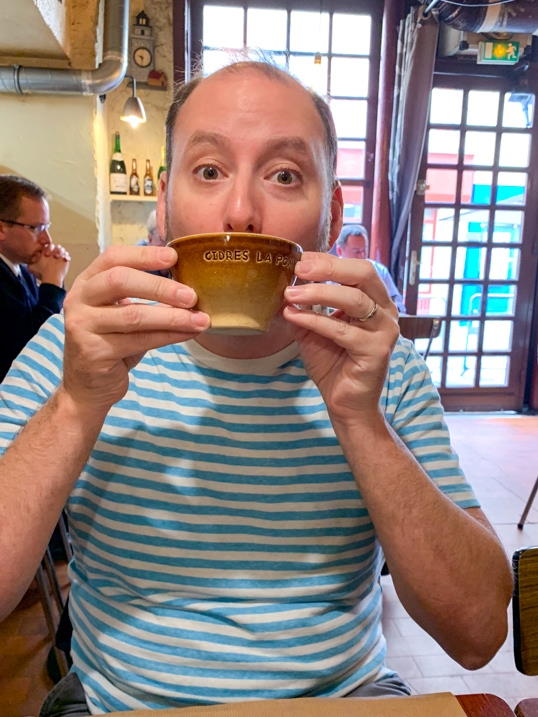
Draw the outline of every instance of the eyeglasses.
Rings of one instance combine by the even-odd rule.
[[[20,226],[26,229],[32,233],[32,234],[37,235],[43,232],[48,230],[52,223],[34,224],[29,224],[20,222],[13,220],[1,219],[0,217],[0,221],[11,225],[15,225]]]

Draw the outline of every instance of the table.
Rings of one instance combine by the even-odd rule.
[[[513,717],[514,713],[507,703],[499,697],[493,694],[481,693],[482,694],[456,695],[458,701],[468,717]],[[533,717],[533,713],[529,713],[529,717]],[[527,717],[524,713],[521,717]]]
[[[515,710],[515,714],[519,717],[538,717],[538,698],[527,698],[518,703]]]

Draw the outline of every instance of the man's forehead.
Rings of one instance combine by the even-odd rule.
[[[243,123],[251,121],[252,125],[270,129],[270,124],[284,127],[287,122],[296,126],[315,127],[316,132],[323,141],[324,128],[311,96],[300,84],[290,77],[271,76],[260,70],[249,68],[229,71],[223,70],[203,80],[191,93],[179,111],[174,128],[176,137],[184,142],[191,139],[194,133],[200,131],[204,132],[218,131],[218,120],[238,120]],[[284,133],[292,136],[297,133],[292,132]],[[273,104],[279,104],[278,110]]]

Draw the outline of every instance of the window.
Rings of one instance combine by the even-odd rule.
[[[337,174],[343,187],[345,223],[360,222],[370,227],[375,149],[375,129],[382,5],[374,0],[316,0],[257,0],[252,2],[208,0],[192,6],[193,47],[198,49],[199,58],[192,58],[193,62],[200,61],[204,74],[210,74],[246,53],[253,59],[265,59],[288,71],[328,100],[334,117],[338,138]]]

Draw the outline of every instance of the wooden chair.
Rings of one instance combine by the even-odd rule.
[[[66,606],[61,591],[50,549],[48,546],[35,575],[35,579],[47,626],[58,671],[61,678],[67,674],[69,667],[65,654],[56,644],[57,631]],[[58,526],[67,560],[71,560],[72,552],[68,534],[66,520],[63,512],[58,522]]]
[[[528,513],[532,505],[536,495],[538,491],[538,475],[535,482],[528,499],[522,514],[519,522],[518,523],[518,527],[521,531],[523,529]]]
[[[512,562],[515,582],[513,600],[513,636],[514,658],[517,669],[525,675],[538,675],[538,547],[528,547],[517,550],[513,555]]]
[[[425,360],[429,353],[433,339],[439,336],[443,319],[440,317],[432,316],[410,315],[401,315],[398,320],[401,335],[411,340],[422,339],[429,339],[426,348],[422,355]]]

